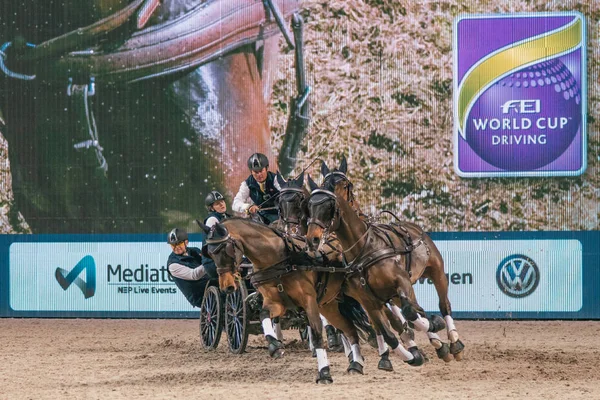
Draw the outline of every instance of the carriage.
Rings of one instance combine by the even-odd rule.
[[[204,349],[213,350],[218,347],[224,328],[227,335],[228,348],[231,353],[240,354],[244,352],[247,344],[249,334],[261,334],[261,327],[257,313],[246,301],[250,293],[255,293],[247,284],[240,284],[237,289],[230,293],[221,293],[217,280],[210,280],[207,285],[200,310],[199,324],[200,328],[200,340]],[[242,264],[241,269],[248,272],[252,269],[252,264]]]
[[[241,354],[245,351],[249,334],[256,335],[262,334],[262,329],[259,314],[262,305],[258,298],[258,294],[249,282],[249,275],[252,271],[252,264],[243,262],[240,266],[242,273],[242,283],[232,293],[221,293],[217,280],[212,280],[208,282],[200,310],[199,324],[200,330],[200,341],[204,349],[213,350],[218,347],[223,331],[226,333],[229,351],[234,354]],[[295,311],[281,319],[282,329],[294,327],[304,330],[307,324],[306,318],[303,312]]]

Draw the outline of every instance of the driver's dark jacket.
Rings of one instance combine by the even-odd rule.
[[[193,247],[187,247],[187,251],[188,255],[178,255],[173,252],[170,255],[167,262],[167,271],[174,281],[176,285],[186,298],[190,304],[196,307],[200,307],[203,299],[204,293],[207,283],[210,279],[209,275],[205,275],[197,281],[186,280],[178,278],[172,275],[168,267],[172,264],[178,264],[186,266],[192,269],[196,268],[202,264],[202,257],[200,249]]]
[[[259,214],[265,219],[270,223],[278,219],[278,212],[275,206],[275,202],[276,196],[279,192],[275,186],[275,174],[268,170],[265,185],[265,192],[261,192],[260,185],[251,174],[245,181],[249,189],[250,193],[249,195],[255,205],[259,205],[263,208],[275,208],[270,210],[259,211]]]

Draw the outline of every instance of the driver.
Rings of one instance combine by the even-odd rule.
[[[173,279],[176,285],[192,306],[200,307],[203,299],[205,289],[210,279],[205,268],[202,264],[202,257],[200,249],[193,247],[188,247],[188,235],[186,231],[179,228],[175,228],[169,232],[167,239],[167,243],[171,246],[172,250],[167,262],[167,270],[169,274]]]
[[[278,219],[278,212],[275,205],[275,200],[281,188],[275,178],[275,174],[268,170],[269,162],[266,156],[261,153],[253,153],[246,162],[251,173],[249,177],[241,183],[239,190],[233,201],[232,207],[233,211],[254,215],[259,215],[265,224],[269,224]]]

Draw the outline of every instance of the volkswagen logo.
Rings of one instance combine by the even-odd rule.
[[[540,275],[538,267],[532,259],[524,255],[516,254],[505,258],[498,266],[496,277],[499,288],[507,295],[511,297],[518,298],[526,297],[535,291],[539,283]]]

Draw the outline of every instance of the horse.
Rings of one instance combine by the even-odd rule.
[[[190,216],[206,213],[197,197],[213,189],[233,194],[247,174],[245,163],[247,147],[275,158],[270,142],[268,111],[279,51],[280,32],[271,12],[259,0],[244,0],[232,2],[185,0],[164,0],[155,10],[146,8],[159,2],[151,0],[68,0],[58,2],[29,0],[3,3],[0,7],[0,43],[11,44],[0,51],[0,60],[18,76],[36,76],[34,80],[8,79],[0,71],[0,118],[7,124],[1,129],[9,144],[15,203],[34,233],[128,233],[164,231],[166,226],[186,224]],[[298,0],[274,0],[286,21],[298,8]],[[181,52],[186,49],[197,58],[182,60],[182,54],[157,63],[168,52]],[[87,104],[77,95],[76,86],[85,88]],[[240,36],[235,43],[227,42],[239,32]],[[34,49],[27,42],[38,43]]]
[[[308,226],[308,211],[306,206],[310,192],[304,187],[304,171],[296,179],[291,178],[286,181],[277,171],[276,178],[281,188],[278,199],[277,206],[279,210],[280,219],[279,220],[280,224],[279,228],[288,235],[305,239]],[[393,307],[389,305],[383,309],[391,325],[398,333],[403,343],[416,358],[426,357],[418,347],[414,339],[414,332],[407,324],[401,313],[394,313]],[[341,254],[342,249],[339,242],[335,236],[330,236],[320,247],[326,246],[328,252],[338,252]],[[378,365],[379,369],[390,371],[393,370],[391,363],[386,360],[382,360]],[[366,216],[361,211],[359,205],[355,202],[352,206],[361,218]]]
[[[335,232],[344,249],[344,254],[348,267],[353,273],[351,280],[368,292],[377,294],[381,302],[392,301],[418,330],[434,333],[446,327],[450,341],[449,351],[458,362],[462,359],[464,345],[460,340],[451,315],[451,309],[447,294],[448,284],[441,255],[433,242],[421,228],[414,224],[391,225],[369,224],[359,217],[348,200],[355,201],[352,191],[352,186],[346,176],[347,164],[344,158],[338,171],[331,172],[323,162],[322,171],[325,178],[320,188],[313,181],[309,180],[312,191],[308,204],[308,210],[310,216],[307,237],[309,248],[315,248],[329,232]],[[440,301],[440,307],[444,320],[435,315],[423,319],[427,315],[417,303],[412,286],[421,276],[433,279]],[[436,335],[430,335],[430,340],[436,349],[440,358],[449,361],[444,344]],[[395,342],[382,331],[386,343],[393,346]]]
[[[232,292],[238,285],[239,266],[244,255],[253,263],[252,281],[264,299],[260,317],[265,337],[268,343],[269,354],[275,358],[283,356],[284,348],[273,329],[273,322],[278,323],[289,308],[302,308],[306,313],[310,328],[309,339],[316,352],[318,366],[317,383],[333,383],[326,351],[323,347],[321,313],[337,328],[342,331],[350,346],[348,372],[362,375],[364,362],[360,349],[358,333],[352,320],[340,313],[336,299],[340,293],[344,278],[344,272],[339,272],[330,264],[319,264],[323,266],[305,266],[308,260],[303,253],[292,252],[283,237],[272,228],[245,218],[229,218],[215,225],[212,230],[200,223],[201,228],[207,233],[207,253],[215,262],[219,276],[219,286],[222,291]],[[291,245],[300,246],[304,244],[297,242]]]

